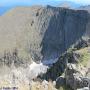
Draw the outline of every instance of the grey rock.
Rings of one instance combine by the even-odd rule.
[[[65,85],[65,78],[62,76],[61,76],[57,78],[56,81],[56,88],[60,88],[58,87],[63,86]]]
[[[79,53],[75,52],[73,52],[73,61],[74,63],[78,63],[79,61],[79,59],[81,56]]]
[[[70,86],[72,89],[77,90],[79,88],[89,87],[90,85],[90,79],[86,77],[84,76],[86,76],[86,72],[88,72],[83,68],[82,70],[79,68],[77,68],[79,67],[74,64],[68,64],[67,67],[65,75],[66,80],[66,84]],[[82,69],[82,66],[80,66],[81,67]]]

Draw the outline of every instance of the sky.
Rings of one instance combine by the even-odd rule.
[[[56,3],[64,1],[70,1],[78,4],[85,5],[89,5],[90,4],[90,0],[0,0],[0,6],[7,6],[20,5],[30,5],[39,4],[43,4]]]

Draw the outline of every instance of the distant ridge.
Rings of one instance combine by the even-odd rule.
[[[76,3],[69,1],[62,1],[64,2],[59,2],[61,3],[57,6],[61,7],[72,8],[78,8],[80,5]]]
[[[78,8],[81,10],[86,10],[90,12],[90,5],[85,5],[87,6],[82,6]]]

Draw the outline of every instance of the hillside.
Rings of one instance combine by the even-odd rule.
[[[11,51],[16,48],[18,50],[18,54],[22,57],[24,57],[31,56],[35,61],[39,60],[49,60],[58,58],[60,54],[61,54],[67,50],[70,46],[79,41],[83,36],[86,41],[86,37],[88,39],[90,36],[90,29],[89,31],[90,23],[90,16],[88,12],[87,11],[79,10],[74,10],[57,7],[53,7],[49,6],[45,7],[39,6],[34,6],[30,7],[18,7],[11,10],[2,16],[0,18],[0,53],[2,53],[5,51]]]

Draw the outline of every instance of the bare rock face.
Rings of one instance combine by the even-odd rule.
[[[13,48],[17,48],[18,50],[18,54],[24,57],[29,56],[31,56],[35,61],[55,59],[56,58],[61,54],[67,50],[65,49],[67,49],[76,42],[83,37],[87,37],[90,38],[90,29],[89,31],[90,25],[90,16],[88,12],[87,11],[79,10],[74,10],[57,7],[53,7],[49,6],[45,7],[39,6],[35,6],[31,7],[18,7],[14,9],[13,9],[4,15],[0,17],[0,53],[2,53],[6,50],[11,50],[11,52]]]

